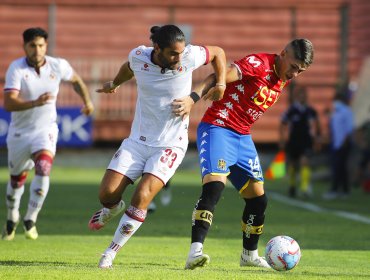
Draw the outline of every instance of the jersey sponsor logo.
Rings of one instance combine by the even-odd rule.
[[[142,68],[141,66],[141,70],[145,71],[149,71],[149,66],[146,62],[143,66]]]
[[[140,136],[139,140],[140,138],[140,140],[145,142],[146,141],[146,137],[144,136]]]
[[[226,171],[226,161],[223,159],[219,159],[218,161],[217,168],[221,170]]]
[[[272,80],[271,79],[271,77],[269,73],[266,77],[265,75],[265,79],[268,81]]]
[[[114,155],[113,157],[114,159],[118,158],[121,154],[121,150],[118,150]]]
[[[207,210],[195,210],[193,214],[194,218],[194,220],[197,220],[204,221],[210,224],[210,225],[212,224],[213,216],[212,212],[211,212]]]
[[[258,106],[262,107],[262,108],[266,109],[270,107],[277,101],[278,97],[278,93],[270,89],[266,86],[262,86],[264,87],[260,87],[258,90],[252,97],[253,102]]]
[[[247,58],[247,60],[254,68],[255,66],[255,68],[260,66],[261,65],[261,61],[255,59],[257,58],[255,56],[251,56]]]

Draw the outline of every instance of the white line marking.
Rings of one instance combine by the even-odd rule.
[[[283,195],[273,192],[268,192],[268,196],[277,201],[279,201],[289,205],[305,209],[314,212],[327,212],[336,215],[336,216],[359,222],[365,223],[366,224],[370,224],[370,218],[367,217],[356,213],[347,212],[345,211],[335,210],[331,210],[323,208],[314,204],[297,200],[289,198]]]

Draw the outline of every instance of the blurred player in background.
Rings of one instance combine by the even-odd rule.
[[[211,62],[215,72],[216,83],[212,93],[204,98],[222,96],[225,89],[226,61],[224,52],[221,48],[213,46],[202,46],[185,45],[185,37],[183,33],[176,25],[167,25],[160,27],[155,26],[151,28],[151,39],[153,43],[153,47],[140,46],[129,52],[128,61],[123,64],[113,81],[108,82],[97,92],[115,93],[117,88],[123,83],[135,77],[137,85],[138,94],[135,113],[130,136],[124,140],[112,159],[101,182],[99,198],[103,208],[95,213],[89,221],[89,227],[93,230],[99,230],[113,217],[125,210],[125,204],[122,200],[122,195],[128,185],[132,184],[141,176],[130,203],[122,217],[117,228],[112,241],[101,257],[99,264],[99,268],[110,268],[117,253],[142,224],[145,220],[148,206],[156,195],[173,175],[183,159],[188,145],[188,130],[190,109],[200,97],[191,92],[192,80],[192,72],[199,67]]]
[[[289,197],[295,197],[297,193],[297,174],[300,174],[300,190],[301,194],[304,198],[308,198],[312,196],[311,176],[310,158],[312,157],[314,151],[318,151],[320,147],[320,140],[321,130],[318,115],[315,109],[307,103],[307,91],[305,87],[295,87],[293,94],[294,101],[289,107],[282,117],[280,129],[280,148],[285,149],[287,156],[287,165],[289,180]]]
[[[27,212],[23,219],[25,234],[26,238],[37,239],[38,233],[35,224],[49,189],[49,176],[55,155],[58,136],[56,101],[60,84],[62,80],[71,82],[75,90],[83,100],[84,106],[81,112],[87,115],[91,114],[94,109],[86,85],[65,59],[51,57],[46,55],[48,34],[42,28],[28,28],[23,34],[25,56],[13,61],[10,65],[6,73],[4,93],[4,108],[12,113],[7,139],[8,157],[8,163],[10,174],[10,179],[7,185],[6,200],[8,210],[7,221],[1,237],[5,240],[14,240],[15,231],[20,219],[19,207],[28,171],[35,167],[35,174],[30,187],[30,197]]]
[[[313,47],[310,41],[306,39],[296,39],[285,46],[280,55],[263,53],[248,55],[240,60],[236,61],[228,68],[226,77],[227,87],[222,99],[213,102],[204,115],[197,132],[197,144],[203,185],[201,195],[195,206],[192,217],[192,234],[190,251],[185,265],[185,269],[193,269],[207,265],[210,260],[209,256],[203,253],[203,244],[212,222],[215,207],[220,198],[228,178],[245,201],[245,205],[242,215],[242,230],[243,248],[240,260],[240,266],[270,267],[264,258],[258,256],[258,241],[263,229],[267,200],[264,190],[264,180],[259,158],[250,134],[251,127],[263,114],[270,107],[277,101],[282,90],[289,82],[307,69],[313,61]],[[210,75],[195,91],[206,93],[209,87],[215,84],[214,76]]]
[[[342,198],[347,198],[350,194],[350,171],[349,166],[354,130],[354,115],[350,105],[350,96],[347,89],[341,89],[340,87],[334,98],[333,106],[331,114],[329,116],[330,139],[331,153],[331,187],[329,191],[323,194],[323,199],[331,200],[339,197]]]

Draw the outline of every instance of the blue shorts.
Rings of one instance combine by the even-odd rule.
[[[254,144],[250,135],[243,135],[231,130],[202,122],[198,125],[197,136],[197,145],[202,178],[207,174],[228,176],[228,178],[236,189],[240,192],[244,190],[248,185],[250,179],[263,183],[264,179],[262,170],[257,152]]]

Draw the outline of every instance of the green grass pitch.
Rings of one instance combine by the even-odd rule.
[[[97,197],[99,184],[105,168],[64,168],[56,166],[51,174],[51,188],[38,222],[39,239],[35,241],[26,240],[21,226],[18,227],[15,240],[11,242],[0,241],[0,279],[131,279],[293,279],[370,279],[370,224],[349,219],[334,215],[332,211],[340,209],[370,218],[369,203],[370,195],[365,195],[358,189],[354,190],[352,197],[345,201],[326,202],[315,198],[311,202],[330,211],[311,211],[287,204],[270,197],[265,223],[264,233],[261,237],[259,245],[260,256],[264,254],[264,247],[268,240],[274,236],[284,234],[295,238],[301,247],[302,255],[301,261],[295,269],[287,272],[281,272],[265,269],[239,267],[239,258],[241,251],[241,240],[240,219],[243,207],[243,202],[231,186],[227,186],[216,209],[213,224],[205,243],[204,252],[210,255],[211,261],[209,266],[201,270],[187,271],[184,267],[190,243],[191,221],[192,210],[200,192],[200,180],[198,172],[180,170],[175,176],[172,182],[173,201],[166,207],[161,206],[159,200],[157,212],[149,215],[146,221],[132,239],[122,248],[115,261],[113,270],[101,270],[96,267],[100,255],[109,244],[119,220],[118,217],[99,232],[89,232],[87,223],[92,213],[100,208]],[[7,178],[7,170],[0,167],[0,203],[1,223],[5,222],[6,217],[5,196],[5,186]],[[284,181],[266,182],[266,192],[286,194]],[[21,207],[21,215],[25,215],[25,210],[28,199],[28,183]],[[133,187],[125,194],[124,199],[128,205]],[[318,192],[326,191],[326,187],[318,185]]]

